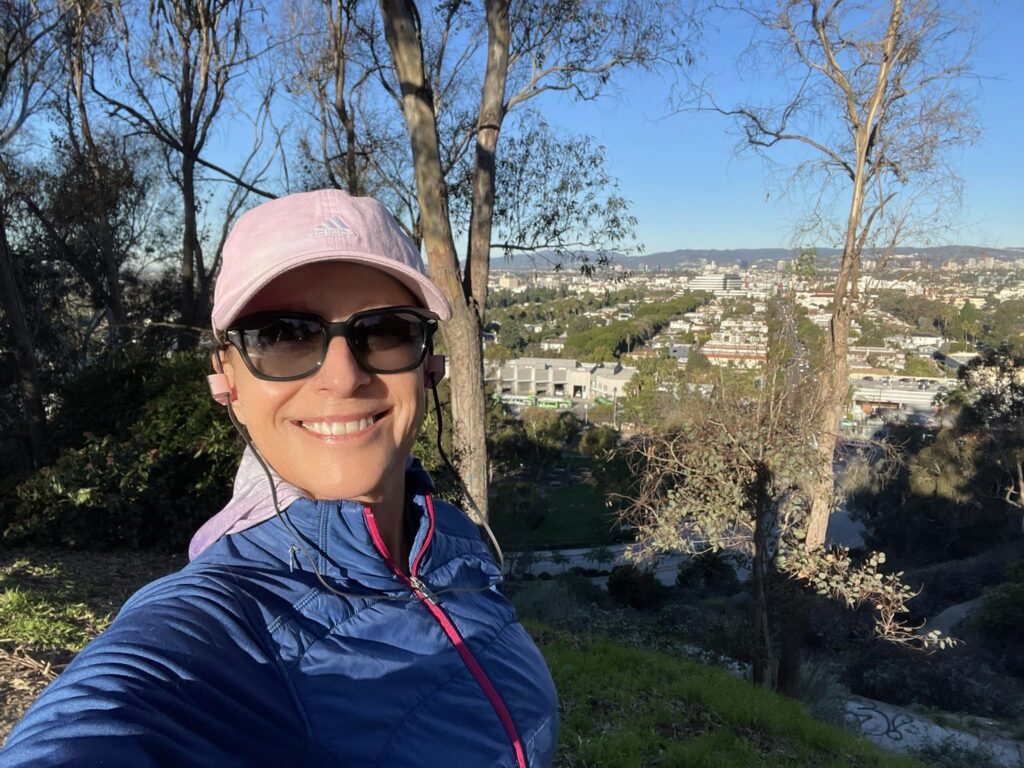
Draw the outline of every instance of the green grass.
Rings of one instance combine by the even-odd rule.
[[[67,650],[77,652],[109,622],[108,617],[98,615],[83,603],[65,602],[45,593],[9,587],[0,592],[0,643],[11,643],[17,646],[30,647],[38,651]]]
[[[84,553],[26,549],[20,554],[0,557],[0,647],[24,649],[30,653],[68,655],[76,653],[106,626],[126,598],[143,584],[179,565],[182,559],[161,555],[133,552]]]
[[[93,609],[73,596],[73,589],[62,576],[59,568],[53,564],[39,565],[26,558],[19,558],[0,566],[0,643],[31,648],[35,651],[47,652],[61,650],[76,652],[109,623],[109,614]]]
[[[752,766],[800,768],[922,768],[914,759],[884,752],[848,732],[813,720],[799,705],[730,675],[726,671],[653,651],[626,647],[604,639],[584,640],[575,635],[554,633],[533,627],[551,669],[561,701],[561,728],[557,766],[620,768],[651,766],[698,768],[748,768]]]

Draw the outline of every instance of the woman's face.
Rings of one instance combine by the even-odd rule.
[[[372,374],[361,370],[343,337],[332,338],[323,365],[311,376],[295,381],[263,381],[253,376],[234,347],[228,347],[224,368],[236,396],[232,404],[239,421],[245,424],[256,447],[281,477],[316,499],[352,499],[368,503],[379,503],[386,495],[403,492],[404,465],[423,420],[424,389],[422,368],[395,374]],[[416,306],[414,296],[394,278],[369,267],[339,262],[323,262],[295,269],[274,280],[254,297],[242,314],[275,310],[291,310],[317,314],[328,321],[340,321],[361,310],[392,306]]]

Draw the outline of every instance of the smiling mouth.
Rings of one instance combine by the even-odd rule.
[[[322,436],[343,436],[360,432],[368,428],[381,418],[382,414],[377,414],[355,420],[342,422],[332,421],[303,421],[298,423],[302,428]]]

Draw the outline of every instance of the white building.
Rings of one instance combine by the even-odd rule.
[[[726,275],[722,274],[699,275],[690,279],[687,286],[690,291],[702,290],[711,292],[725,290],[726,286]]]
[[[520,358],[507,361],[503,365],[488,364],[486,371],[486,380],[499,395],[547,397],[556,397],[574,400],[589,401],[599,397],[613,399],[624,395],[636,369],[616,363],[584,363],[571,359],[547,358]]]
[[[888,344],[904,349],[922,350],[928,348],[937,348],[942,346],[947,341],[943,338],[935,335],[915,333],[909,333],[885,337],[884,341]]]

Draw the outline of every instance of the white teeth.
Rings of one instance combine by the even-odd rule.
[[[315,433],[327,436],[340,436],[364,430],[374,423],[375,418],[372,416],[353,421],[341,422],[301,422],[302,427]]]

